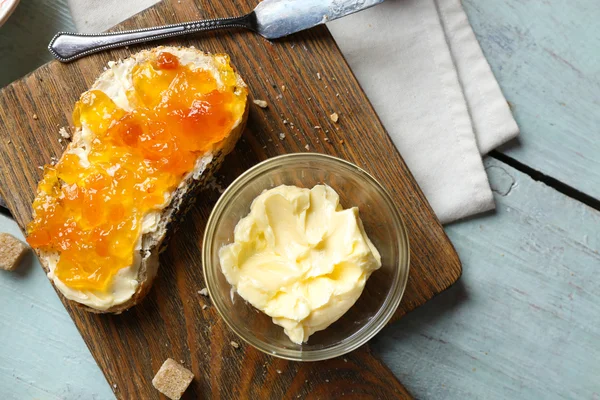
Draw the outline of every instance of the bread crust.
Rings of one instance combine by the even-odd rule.
[[[212,153],[212,159],[199,174],[191,173],[185,178],[175,191],[168,206],[161,213],[157,231],[143,234],[140,252],[141,262],[137,277],[139,285],[133,296],[127,301],[104,310],[94,308],[72,300],[66,299],[71,303],[86,311],[94,313],[108,313],[119,314],[142,301],[149,292],[159,269],[159,256],[166,248],[170,237],[177,229],[184,216],[194,203],[195,199],[200,191],[221,165],[226,155],[232,151],[243,132],[247,121],[249,110],[249,103],[246,97],[244,113],[232,130],[224,139],[213,146]],[[49,274],[49,266],[46,258],[36,249],[35,251],[46,273]],[[170,47],[160,46],[149,51],[153,52],[168,51]],[[243,82],[234,65],[230,63],[237,77],[238,81]],[[206,53],[197,50],[200,54],[212,56]],[[55,287],[58,292],[62,294],[61,290]]]

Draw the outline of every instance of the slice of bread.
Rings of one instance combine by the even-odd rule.
[[[140,252],[134,256],[134,263],[140,263],[137,267],[137,276],[130,282],[137,281],[133,294],[128,298],[121,298],[112,302],[104,301],[99,307],[92,301],[95,295],[93,292],[77,291],[67,287],[52,274],[53,268],[60,256],[59,253],[36,250],[41,262],[49,277],[59,291],[69,299],[76,302],[88,311],[99,313],[119,313],[137,304],[147,295],[156,276],[159,266],[159,253],[164,250],[169,235],[173,234],[179,222],[187,210],[194,202],[198,192],[206,183],[223,161],[225,157],[234,147],[244,128],[248,113],[248,103],[246,93],[246,85],[235,71],[236,87],[242,89],[245,97],[244,112],[226,137],[214,145],[211,150],[198,157],[194,169],[185,176],[171,196],[165,207],[160,212],[158,220],[151,231],[142,234]],[[168,52],[178,56],[182,65],[192,65],[196,68],[211,71],[214,75],[219,74],[217,67],[225,62],[225,56],[208,54],[193,48],[159,46],[152,49],[139,52],[127,59],[109,64],[108,68],[100,76],[91,88],[103,91],[117,103],[124,93],[122,86],[128,86],[127,79],[131,80],[131,70],[136,65],[157,59],[160,52]],[[73,140],[62,155],[86,146],[86,141],[80,128],[73,133]],[[119,86],[110,83],[119,81]]]

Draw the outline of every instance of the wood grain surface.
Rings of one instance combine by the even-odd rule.
[[[170,43],[195,46],[208,51],[229,53],[255,98],[266,99],[270,106],[266,109],[252,109],[244,136],[216,178],[223,188],[247,168],[266,158],[280,154],[307,150],[331,154],[350,160],[374,174],[392,194],[407,223],[411,244],[411,271],[406,292],[395,319],[422,304],[454,283],[462,273],[458,257],[422,194],[393,145],[325,27],[320,27],[278,42],[269,42],[248,32],[222,32],[200,35]],[[101,316],[88,314],[69,304],[65,304],[96,360],[119,398],[159,398],[149,381],[167,356],[181,361],[197,375],[188,397],[333,398],[352,392],[374,398],[409,397],[407,393],[388,370],[372,356],[366,346],[345,357],[318,363],[293,363],[270,357],[244,345],[237,350],[228,344],[236,339],[216,314],[213,307],[201,310],[207,300],[196,293],[204,286],[201,270],[199,246],[207,217],[219,193],[206,189],[161,259],[162,266],[153,290],[142,304],[121,316]],[[62,154],[63,146],[59,143],[58,127],[69,126],[72,107],[79,95],[91,85],[108,60],[125,57],[140,46],[89,57],[68,65],[51,62],[0,92],[0,190],[21,228],[28,222],[36,183],[43,172],[37,167]],[[123,23],[121,29],[240,14],[253,8],[254,2],[245,3],[243,9],[228,1],[216,3],[183,0],[161,3]],[[328,116],[335,111],[341,118],[336,125]],[[278,138],[283,131],[285,139]]]

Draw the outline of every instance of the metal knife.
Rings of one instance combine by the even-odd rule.
[[[251,13],[238,17],[203,20],[128,31],[113,32],[104,34],[89,34],[60,32],[54,36],[48,47],[53,56],[62,62],[68,62],[87,55],[104,50],[114,48],[197,32],[217,29],[234,28],[245,28],[253,31],[268,39],[276,39],[331,21],[376,5],[385,0],[263,0]]]

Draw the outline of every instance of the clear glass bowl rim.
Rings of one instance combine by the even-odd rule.
[[[410,266],[410,250],[407,230],[402,218],[389,193],[370,173],[350,162],[340,158],[320,153],[291,153],[270,158],[263,161],[250,168],[233,181],[220,197],[212,210],[207,222],[202,245],[202,254],[203,272],[207,288],[212,302],[221,317],[232,331],[241,339],[264,353],[280,358],[295,361],[318,361],[334,358],[348,353],[361,346],[367,342],[381,330],[393,316],[403,296],[408,278]],[[227,307],[218,296],[213,296],[212,285],[217,279],[216,274],[220,273],[219,267],[210,269],[213,240],[216,228],[216,223],[226,209],[230,202],[236,198],[237,192],[243,188],[246,183],[269,170],[285,164],[290,161],[299,162],[317,162],[322,161],[335,163],[339,166],[361,175],[379,189],[384,200],[392,211],[391,220],[398,227],[397,242],[400,249],[400,260],[392,286],[384,302],[373,318],[369,321],[370,329],[360,331],[334,346],[327,348],[307,351],[283,348],[262,341],[240,330],[223,309]]]

